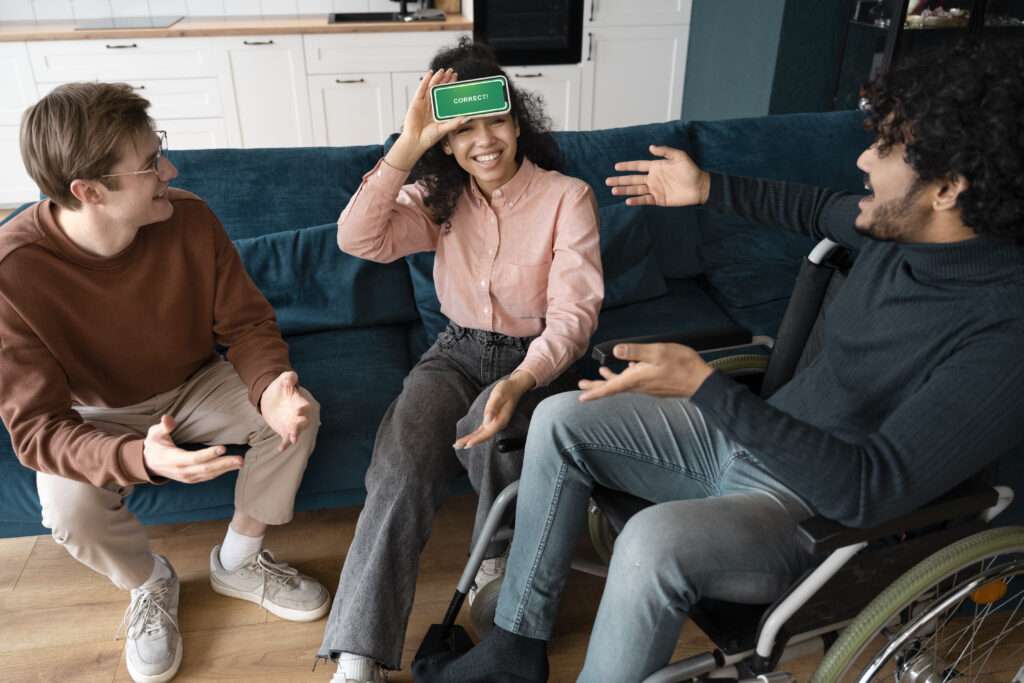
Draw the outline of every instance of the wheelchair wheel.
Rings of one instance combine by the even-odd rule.
[[[591,542],[597,556],[606,565],[610,562],[616,534],[606,515],[592,499],[588,506],[588,529]]]
[[[476,595],[469,611],[470,622],[478,639],[481,639],[493,629],[496,610],[501,588],[502,580],[491,581],[491,582],[484,586]]]
[[[1024,680],[1024,578],[1024,527],[1005,527],[977,533],[937,552],[908,571],[870,603],[845,629],[821,662],[810,683],[831,683],[889,681],[896,683],[1017,683]]]

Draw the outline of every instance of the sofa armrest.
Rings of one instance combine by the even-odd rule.
[[[591,357],[603,365],[607,365],[614,360],[612,353],[614,346],[621,343],[647,344],[652,343],[673,343],[684,344],[700,351],[705,351],[728,347],[747,345],[753,343],[753,337],[750,331],[739,327],[727,327],[691,332],[669,333],[605,341],[594,346]]]
[[[893,536],[920,529],[942,522],[969,517],[976,517],[999,501],[998,492],[993,487],[971,480],[930,504],[908,514],[875,527],[865,528],[851,528],[820,516],[810,518],[798,524],[798,541],[803,549],[815,555],[826,555],[839,548],[861,542],[867,542]]]

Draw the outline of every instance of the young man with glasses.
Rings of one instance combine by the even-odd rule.
[[[123,503],[136,484],[197,483],[237,470],[234,514],[223,543],[210,552],[210,581],[215,592],[255,602],[281,618],[307,622],[323,616],[329,606],[327,590],[261,548],[265,528],[291,520],[294,499],[319,428],[319,407],[293,371],[271,307],[253,284],[218,219],[199,197],[168,187],[178,172],[165,156],[167,133],[153,130],[147,102],[125,85],[82,83],[60,86],[24,113],[21,134],[22,156],[29,173],[48,197],[15,217],[0,233],[0,411],[19,460],[36,472],[43,522],[74,557],[132,594],[125,620],[127,669],[136,682],[157,683],[172,679],[181,663],[182,645],[177,625],[179,581],[167,559],[152,552],[142,525]],[[225,444],[248,444],[246,457],[226,454]],[[181,449],[183,443],[208,444],[199,451]],[[216,346],[227,348],[226,360],[216,353]]]

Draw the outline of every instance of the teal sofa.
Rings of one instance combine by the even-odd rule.
[[[202,196],[225,224],[255,282],[274,306],[300,378],[322,404],[322,429],[298,497],[298,510],[357,505],[364,499],[363,481],[378,421],[399,390],[404,376],[444,324],[431,281],[432,254],[420,254],[383,266],[342,254],[336,247],[336,217],[386,147],[369,147],[177,151],[170,154],[180,173],[174,184]],[[685,148],[707,169],[818,184],[855,191],[863,185],[854,160],[870,141],[855,111],[710,122],[671,122],[608,130],[556,134],[567,160],[567,172],[591,183],[599,203],[607,295],[594,341],[676,330],[701,330],[739,324],[760,335],[775,333],[801,260],[812,246],[808,238],[724,217],[701,209],[626,208],[603,184],[615,161],[647,157],[649,143]],[[234,475],[199,485],[142,486],[129,499],[129,506],[147,523],[181,522],[230,516]],[[0,537],[43,533],[33,474],[16,460],[6,433],[0,429]],[[595,364],[584,359],[580,370],[592,375]]]

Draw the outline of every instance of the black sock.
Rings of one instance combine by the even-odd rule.
[[[475,647],[460,657],[436,656],[414,663],[413,671],[415,683],[546,683],[548,679],[547,641],[519,635],[496,627]]]

